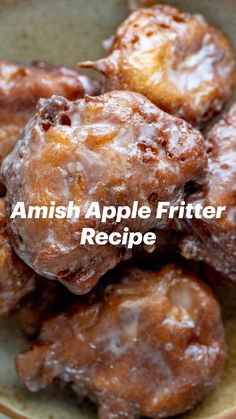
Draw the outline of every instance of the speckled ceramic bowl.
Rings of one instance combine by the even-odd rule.
[[[42,59],[53,63],[74,65],[80,60],[94,59],[102,56],[101,41],[113,34],[115,26],[127,15],[125,0],[0,0],[0,58],[27,61]],[[15,319],[0,322],[0,413],[0,419],[6,416],[11,418],[24,419],[86,419],[95,418],[95,414],[87,408],[79,408],[75,400],[67,393],[60,390],[47,391],[36,394],[31,394],[27,392],[17,378],[14,371],[14,358],[17,353],[27,347],[29,343],[22,338]],[[194,410],[188,414],[180,417],[183,419],[236,419],[236,288],[231,288],[223,299],[226,310],[225,321],[227,340],[229,348],[229,358],[220,384],[212,394]],[[203,13],[211,22],[224,29],[229,34],[236,50],[236,0],[182,0],[166,2],[170,4],[176,4],[189,11]]]

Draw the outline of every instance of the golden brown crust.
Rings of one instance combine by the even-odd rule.
[[[74,201],[81,209],[80,219],[23,219],[18,217],[9,221],[11,239],[17,252],[23,260],[42,276],[52,279],[58,279],[75,293],[86,293],[91,289],[102,275],[124,258],[129,258],[132,253],[126,246],[96,245],[80,245],[80,235],[84,227],[91,227],[98,231],[105,231],[109,234],[113,231],[123,232],[124,227],[144,233],[152,228],[169,224],[167,220],[156,220],[155,210],[150,218],[145,220],[131,218],[118,224],[112,220],[105,224],[93,218],[85,219],[85,214],[91,202],[98,201],[101,207],[105,205],[125,205],[132,207],[134,201],[138,201],[140,206],[149,205],[154,209],[158,201],[170,201],[174,203],[182,199],[184,186],[189,180],[197,181],[205,174],[206,156],[203,136],[184,121],[174,118],[160,110],[143,96],[128,92],[112,92],[96,98],[87,97],[83,100],[71,102],[59,97],[41,101],[38,113],[26,130],[24,139],[18,143],[13,153],[5,160],[3,170],[4,179],[7,190],[8,211],[19,201],[24,202],[26,208],[37,205],[49,205],[53,200],[58,205],[67,206],[69,201]]]
[[[193,259],[205,262],[227,278],[236,281],[236,105],[234,105],[228,113],[211,129],[206,138],[206,142],[209,164],[209,172],[207,178],[207,183],[205,187],[200,189],[197,194],[190,197],[190,202],[201,203],[205,206],[226,206],[226,211],[224,211],[220,219],[204,220],[195,220],[189,223],[193,233],[188,236],[181,242],[180,247],[182,254],[189,259]]]
[[[25,382],[28,388],[34,391],[43,388],[57,380],[70,385],[80,398],[89,397],[98,404],[99,418],[106,419],[113,417],[118,419],[125,418],[150,417],[154,418],[167,417],[178,414],[190,409],[210,391],[217,384],[225,359],[224,335],[219,306],[209,289],[193,275],[176,265],[168,265],[159,272],[142,271],[137,269],[126,272],[120,282],[106,287],[104,293],[91,303],[79,303],[69,310],[45,323],[42,329],[39,340],[32,349],[17,357],[17,369],[19,377]]]
[[[200,126],[212,117],[215,113],[220,111],[232,92],[232,88],[235,81],[235,66],[232,48],[228,39],[221,31],[213,27],[200,15],[193,15],[181,12],[177,9],[166,5],[158,5],[153,7],[140,9],[130,15],[126,21],[118,28],[108,57],[97,62],[82,63],[81,66],[87,68],[91,67],[101,72],[105,77],[105,90],[129,90],[142,93],[163,110],[186,120],[196,126]]]

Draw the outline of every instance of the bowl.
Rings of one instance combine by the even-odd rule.
[[[96,59],[104,55],[101,45],[102,41],[112,35],[117,25],[127,16],[126,0],[0,0],[0,36],[2,40],[0,48],[0,59],[8,59],[29,62],[33,60],[45,60],[51,63],[73,65],[82,60]],[[29,393],[17,378],[14,369],[14,361],[15,355],[29,346],[29,342],[24,339],[19,329],[16,317],[6,321],[0,321],[0,419],[7,417],[18,419],[93,419],[97,416],[91,407],[79,407],[77,402],[70,392],[58,389],[53,389],[33,394]],[[224,370],[220,384],[209,396],[192,411],[179,417],[179,419],[236,419],[236,287],[228,287],[221,290],[220,295],[221,301],[224,306],[224,320],[229,353],[229,357]],[[222,2],[218,0],[180,0],[178,1],[166,1],[166,3],[179,6],[187,11],[204,14],[212,23],[221,28],[229,35],[236,51],[236,28],[235,24],[236,8],[236,0],[226,0]]]

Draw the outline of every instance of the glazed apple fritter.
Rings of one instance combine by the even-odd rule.
[[[31,391],[36,391],[51,384],[56,380],[71,386],[80,398],[87,397],[98,404],[99,419],[150,417],[154,418],[169,417],[189,410],[209,392],[218,382],[226,354],[223,328],[219,306],[209,288],[196,277],[179,266],[168,265],[159,272],[144,271],[136,269],[126,272],[120,282],[106,287],[103,294],[91,303],[77,304],[68,311],[53,318],[44,324],[38,341],[29,351],[18,356],[16,365],[19,376]]]
[[[190,202],[197,203],[201,203],[205,206],[209,205],[214,206],[226,206],[226,211],[224,211],[220,219],[205,220],[203,219],[198,220],[194,219],[189,223],[192,233],[185,237],[180,245],[182,255],[187,258],[205,262],[228,279],[236,281],[236,103],[231,109],[209,132],[206,139],[206,143],[209,163],[209,170],[207,178],[207,184],[203,187],[194,195],[189,198]]]
[[[97,81],[91,80],[87,77],[79,73],[77,70],[66,67],[51,66],[42,62],[38,62],[28,66],[8,61],[0,61],[0,166],[4,159],[13,149],[17,140],[21,137],[25,126],[36,111],[36,104],[39,98],[48,98],[55,94],[67,97],[72,100],[81,98],[86,94],[94,95],[99,93],[100,87]]]
[[[108,57],[96,62],[90,62],[82,63],[80,67],[93,68],[101,72],[105,78],[105,90],[128,90],[141,93],[166,112],[184,119],[196,126],[201,126],[220,110],[230,96],[235,79],[235,66],[233,54],[233,50],[227,37],[219,30],[210,25],[203,16],[184,13],[167,5],[158,5],[153,7],[140,9],[129,16],[117,31]]]
[[[96,283],[102,275],[115,266],[122,260],[131,257],[133,251],[122,245],[80,245],[82,228],[89,227],[109,234],[115,231],[123,232],[124,227],[129,227],[130,231],[145,233],[154,227],[167,225],[169,220],[155,220],[155,210],[157,201],[168,201],[175,203],[181,199],[186,181],[199,181],[205,173],[206,165],[206,155],[203,137],[186,122],[166,114],[141,95],[125,91],[108,93],[97,98],[87,97],[83,100],[71,102],[61,97],[41,101],[38,112],[13,152],[5,161],[3,167],[3,175],[7,193],[8,213],[18,201],[24,202],[26,207],[48,205],[53,201],[58,206],[67,206],[70,200],[81,207],[80,218],[55,219],[41,218],[37,220],[19,217],[9,220],[9,230],[12,242],[18,255],[40,275],[52,279],[58,279],[76,294],[87,293]],[[98,202],[101,207],[107,205],[132,207],[134,201],[138,201],[140,206],[147,205],[153,208],[153,215],[148,219],[128,219],[118,223],[111,220],[105,224],[95,218],[84,219],[90,202]]]

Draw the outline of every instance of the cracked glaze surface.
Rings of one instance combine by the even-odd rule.
[[[51,66],[43,62],[39,62],[28,66],[8,61],[0,61],[0,165],[4,159],[13,149],[17,140],[21,137],[25,126],[36,111],[36,107],[37,101],[41,98],[48,98],[55,94],[61,95],[71,100],[81,98],[86,94],[98,94],[100,89],[98,82],[91,80],[74,69],[64,66]]]
[[[159,272],[144,271],[136,269],[124,273],[121,282],[106,286],[104,292],[93,302],[75,305],[70,310],[55,317],[44,324],[38,341],[29,351],[18,356],[17,369],[19,376],[33,392],[51,384],[56,380],[70,384],[80,398],[89,397],[98,404],[99,419],[150,417],[154,418],[167,417],[184,412],[191,408],[209,392],[217,384],[225,359],[224,335],[219,306],[208,287],[191,274],[179,266],[168,265]]]
[[[201,125],[222,109],[223,105],[230,97],[235,79],[235,67],[233,50],[227,37],[219,30],[210,25],[202,15],[193,15],[181,12],[177,9],[166,5],[158,5],[151,8],[140,9],[131,14],[120,26],[111,42],[109,56],[96,62],[81,63],[81,67],[94,68],[102,73],[105,77],[105,90],[129,90],[138,92],[143,94],[164,111],[182,118],[197,126]]]
[[[105,224],[96,218],[84,219],[85,214],[91,202],[98,201],[100,205],[127,205],[132,207],[134,201],[139,201],[139,205],[148,205],[154,208],[158,201],[178,202],[183,195],[184,185],[189,181],[199,181],[206,171],[206,153],[202,135],[183,120],[177,119],[163,112],[141,95],[128,92],[112,92],[96,98],[87,97],[83,100],[72,102],[59,97],[41,101],[36,117],[32,120],[26,131],[23,139],[19,141],[14,151],[4,162],[3,175],[7,193],[8,213],[17,201],[23,201],[26,207],[34,205],[49,205],[52,200],[58,205],[67,206],[70,200],[81,207],[80,219],[23,219],[18,217],[9,221],[9,231],[17,254],[39,274],[50,279],[58,279],[75,293],[84,293],[89,291],[103,274],[116,265],[120,260],[131,257],[131,253],[126,247],[107,245],[80,245],[82,227],[93,227],[97,231],[105,231],[109,234],[113,231],[122,232],[125,225],[132,231],[139,231],[143,233],[154,227],[166,227],[167,220],[155,220],[155,210],[148,220],[136,219],[129,219],[117,224],[112,220]]]
[[[236,281],[236,103],[231,109],[209,132],[206,138],[206,144],[209,163],[209,172],[207,176],[207,184],[197,192],[197,194],[190,197],[190,201],[194,203],[200,203],[205,206],[209,205],[214,206],[226,206],[226,210],[220,219],[205,219],[190,221],[189,224],[194,233],[185,238],[180,245],[182,255],[188,258],[203,261],[221,273],[227,278]]]

